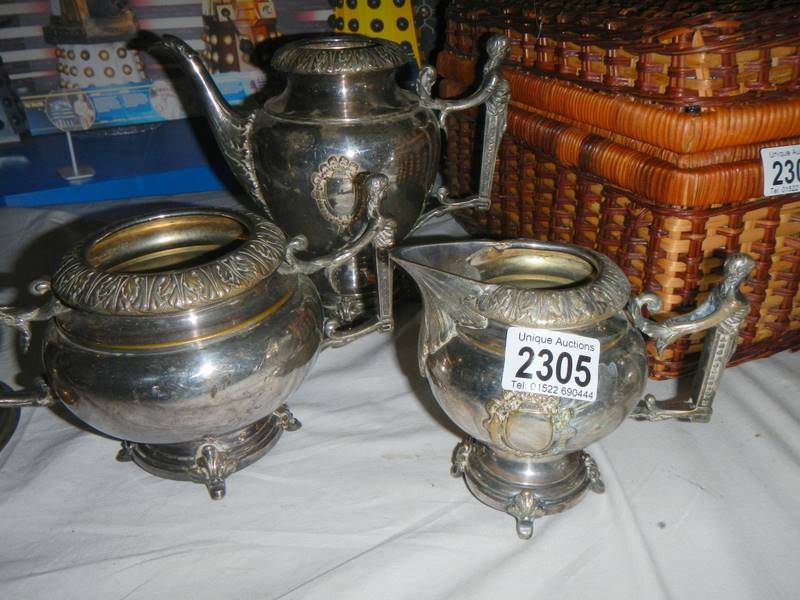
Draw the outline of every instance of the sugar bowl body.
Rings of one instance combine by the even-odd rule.
[[[277,227],[257,215],[212,209],[196,209],[166,212],[128,221],[101,231],[73,249],[62,260],[51,281],[35,282],[38,292],[51,295],[47,304],[32,311],[3,309],[3,319],[29,335],[28,322],[46,319],[43,354],[46,383],[40,389],[17,392],[0,398],[0,405],[48,404],[58,400],[81,420],[105,434],[124,440],[120,459],[132,459],[145,469],[162,476],[206,483],[213,498],[223,496],[226,476],[259,458],[275,443],[283,430],[299,426],[283,403],[301,383],[318,352],[323,337],[320,299],[310,279],[285,264],[286,239]]]

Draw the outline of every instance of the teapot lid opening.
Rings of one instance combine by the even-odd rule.
[[[279,49],[273,58],[271,64],[274,69],[285,73],[309,75],[343,75],[383,71],[399,68],[408,62],[408,55],[399,45],[386,40],[374,39],[356,35],[337,35],[302,39],[288,44]]]

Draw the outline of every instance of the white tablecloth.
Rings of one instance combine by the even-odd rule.
[[[130,464],[116,463],[117,442],[86,431],[49,409],[24,409],[16,435],[0,455],[0,599],[309,598],[332,599],[603,598],[797,598],[800,593],[800,355],[787,353],[732,369],[724,376],[712,424],[629,422],[591,449],[606,483],[605,495],[590,494],[571,511],[536,521],[533,540],[518,540],[511,517],[480,504],[449,471],[450,455],[460,435],[439,409],[416,369],[417,306],[400,307],[395,335],[372,335],[342,349],[325,351],[290,404],[304,428],[284,436],[266,457],[228,479],[228,496],[213,503],[202,486],[159,479]],[[22,288],[35,276],[51,272],[58,254],[101,222],[143,209],[140,202],[89,207],[0,210],[0,285]],[[10,330],[3,330],[0,379],[18,387],[36,374],[36,356],[24,360],[25,377],[18,376],[18,353]],[[650,383],[649,390],[664,398],[675,392],[673,383]],[[4,288],[0,303],[33,300]],[[212,194],[194,197],[195,203],[236,203]]]

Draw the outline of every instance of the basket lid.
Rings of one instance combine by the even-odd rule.
[[[303,39],[283,46],[272,59],[271,64],[274,69],[287,73],[309,75],[343,75],[383,71],[397,68],[406,64],[408,60],[406,52],[398,45],[392,42],[360,36],[346,36],[338,35]]]
[[[285,237],[277,226],[255,214],[216,209],[189,209],[163,212],[126,221],[104,229],[77,246],[63,258],[52,279],[52,292],[63,303],[75,309],[107,315],[163,315],[211,305],[234,297],[250,289],[272,275],[283,260],[286,243]]]

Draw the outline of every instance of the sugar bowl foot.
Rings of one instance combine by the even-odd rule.
[[[117,453],[117,461],[124,462],[132,461],[147,472],[163,478],[204,484],[213,500],[222,499],[226,493],[226,480],[228,476],[256,461],[271,449],[284,431],[295,431],[300,428],[300,423],[284,404],[269,416],[239,430],[226,434],[178,444],[142,444],[123,441],[121,450]]]
[[[452,475],[458,477],[463,476],[468,487],[475,497],[488,506],[506,512],[516,519],[516,531],[520,538],[528,539],[532,536],[534,520],[543,516],[561,512],[575,505],[588,489],[601,494],[605,489],[595,462],[586,451],[577,451],[545,460],[499,453],[481,443],[468,439],[456,446],[453,456]]]

